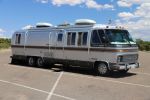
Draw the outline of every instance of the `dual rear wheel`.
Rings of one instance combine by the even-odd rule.
[[[44,64],[43,58],[39,57],[37,58],[33,57],[29,57],[27,60],[29,66],[33,66],[42,67]]]

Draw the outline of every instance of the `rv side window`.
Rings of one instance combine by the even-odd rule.
[[[71,45],[75,45],[76,33],[72,33]]]
[[[100,37],[102,44],[107,43],[108,43],[108,39],[105,34],[103,30],[98,30],[98,33]]]
[[[78,35],[78,46],[82,46],[83,44],[83,46],[87,45],[87,38],[88,32],[79,32]]]
[[[20,44],[21,38],[21,34],[16,34],[16,37],[15,44]]]
[[[76,35],[76,33],[74,32],[69,32],[67,38],[67,45],[75,45]]]
[[[93,30],[92,36],[91,39],[91,46],[96,47],[104,44],[105,42],[106,44],[106,37],[103,30]]]
[[[70,43],[71,39],[71,33],[68,33],[67,40],[67,45],[72,45],[70,44],[71,42]]]
[[[92,47],[99,46],[101,43],[100,37],[99,36],[97,30],[93,30],[91,40],[91,45]]]
[[[63,34],[61,33],[62,34],[58,34],[58,36],[57,41],[61,42],[63,38]]]

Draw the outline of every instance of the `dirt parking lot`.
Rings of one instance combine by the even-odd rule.
[[[139,52],[140,56],[139,62],[141,64],[139,69],[133,69],[129,71],[126,75],[121,75],[118,73],[113,73],[113,75],[106,77],[95,76],[93,72],[88,70],[70,69],[66,71],[62,71],[61,69],[57,68],[48,69],[40,68],[29,67],[24,65],[13,65],[9,64],[10,62],[10,58],[9,58],[11,54],[10,50],[6,50],[4,51],[0,51],[0,100],[150,100],[150,53],[143,52]]]

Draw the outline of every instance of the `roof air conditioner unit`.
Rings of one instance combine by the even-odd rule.
[[[38,28],[48,27],[52,27],[53,25],[49,23],[37,23],[36,26]]]
[[[75,21],[75,25],[92,25],[96,24],[96,21],[88,19],[79,19]]]

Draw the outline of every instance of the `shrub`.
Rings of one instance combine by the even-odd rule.
[[[10,46],[11,40],[9,39],[0,38],[0,49],[7,48],[11,47]]]
[[[150,42],[148,41],[144,41],[140,39],[137,39],[136,42],[139,48],[139,50],[144,51],[142,50],[149,51],[150,51]]]

